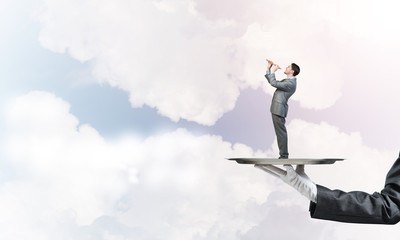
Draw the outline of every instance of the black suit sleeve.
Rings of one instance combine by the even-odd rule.
[[[310,202],[310,213],[312,218],[337,221],[343,222],[356,223],[387,224],[395,224],[400,221],[400,155],[389,171],[387,175],[384,189],[380,193],[376,192],[372,194],[358,191],[350,192],[344,192],[340,190],[331,190],[325,187],[317,185],[317,203]]]

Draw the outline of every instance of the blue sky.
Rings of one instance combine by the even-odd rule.
[[[393,239],[400,230],[358,225],[333,223],[309,219],[307,200],[282,183],[251,167],[233,164],[223,159],[232,156],[277,156],[278,152],[269,111],[270,100],[274,90],[265,80],[265,57],[272,58],[282,66],[295,62],[301,66],[297,91],[290,101],[290,111],[287,119],[290,155],[294,157],[344,157],[347,161],[331,166],[310,167],[308,173],[316,183],[345,190],[379,191],[383,185],[386,172],[397,156],[400,114],[395,105],[399,102],[397,71],[400,34],[396,29],[398,18],[393,12],[397,5],[396,1],[338,1],[334,4],[320,1],[197,1],[158,0],[150,1],[63,1],[43,0],[13,2],[0,0],[0,28],[3,36],[0,40],[0,111],[1,150],[0,191],[0,239],[11,239],[90,239],[260,239],[267,235],[282,239],[309,239],[308,233],[296,234],[306,229],[313,229],[312,239],[341,239],[345,236],[355,239],[377,236]],[[285,221],[286,217],[295,223],[289,232]]]

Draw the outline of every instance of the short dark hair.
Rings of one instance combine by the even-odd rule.
[[[293,72],[294,70],[293,76],[297,76],[300,72],[300,68],[297,64],[293,63],[291,65]]]

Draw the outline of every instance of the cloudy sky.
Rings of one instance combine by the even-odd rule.
[[[319,0],[281,0],[220,1],[204,0],[0,0],[0,213],[0,239],[102,239],[106,240],[145,239],[368,239],[374,238],[398,239],[400,227],[346,224],[310,219],[308,211],[308,201],[282,182],[252,167],[225,161],[225,157],[277,157],[278,151],[269,111],[270,102],[274,89],[265,81],[266,57],[285,67],[293,61],[301,67],[297,91],[290,100],[290,110],[287,120],[290,156],[295,157],[343,157],[347,161],[328,166],[308,166],[307,172],[314,182],[333,189],[360,190],[371,193],[382,189],[386,173],[398,155],[400,128],[399,94],[400,82],[397,76],[399,67],[400,41],[398,2],[393,0],[370,1],[352,0],[323,1]]]

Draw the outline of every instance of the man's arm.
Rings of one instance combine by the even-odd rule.
[[[400,215],[398,206],[396,202],[392,200],[389,196],[383,193],[376,193],[370,194],[360,191],[348,192],[344,192],[340,190],[331,190],[322,186],[317,185],[317,203],[310,202],[310,216],[313,218],[343,222],[356,223],[390,224],[395,224],[400,221]]]
[[[295,90],[296,86],[295,81],[287,81],[281,82],[283,81],[277,81],[275,77],[275,73],[273,72],[267,72],[267,74],[265,76],[268,81],[270,84],[272,86],[280,90],[288,92],[292,92]]]
[[[391,224],[397,224],[400,220],[400,154],[399,157],[388,172],[386,179],[385,187],[380,193],[376,192],[372,194],[358,191],[350,192],[344,192],[340,190],[331,190],[322,186],[317,185],[317,203],[310,202],[310,211],[311,217],[321,219],[337,221],[343,222],[360,223]]]
[[[369,194],[361,191],[346,192],[339,190],[331,190],[325,187],[319,185],[315,185],[304,172],[304,168],[295,170],[290,166],[285,166],[286,171],[271,165],[267,166],[256,166],[273,175],[280,178],[305,196],[310,200],[310,213],[312,218],[344,222],[355,223],[394,224],[400,222],[400,153],[399,156],[389,171],[386,178],[385,187],[380,193]]]

